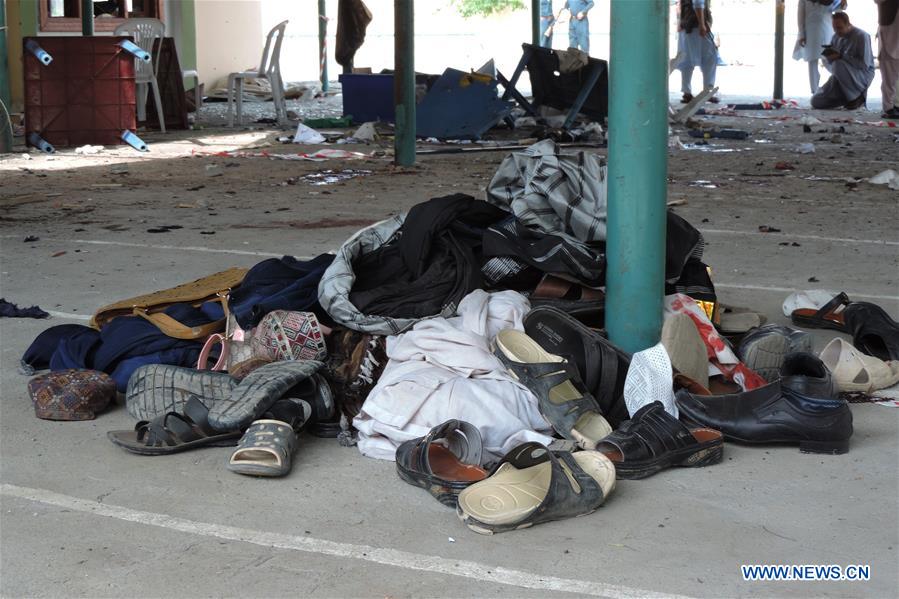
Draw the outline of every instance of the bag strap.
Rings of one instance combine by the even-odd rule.
[[[205,338],[224,330],[229,312],[227,300],[228,296],[227,292],[217,292],[218,300],[222,304],[226,317],[206,324],[191,327],[180,322],[163,312],[150,313],[146,308],[134,307],[133,314],[152,322],[161,332],[170,337],[186,340],[191,340]]]

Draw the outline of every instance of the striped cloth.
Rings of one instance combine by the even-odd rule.
[[[564,153],[553,140],[543,140],[520,152],[513,153],[506,157],[487,187],[487,201],[512,212],[526,225],[548,233],[557,234],[578,245],[606,240],[607,194],[607,166],[601,156],[583,151]]]

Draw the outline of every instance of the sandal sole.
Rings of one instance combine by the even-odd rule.
[[[684,456],[684,452],[672,452],[655,460],[638,463],[627,464],[623,463],[615,463],[617,478],[623,480],[637,480],[649,477],[665,469],[672,467],[703,467],[720,463],[723,459],[723,442],[718,444],[692,450]]]
[[[202,447],[228,447],[235,446],[242,435],[240,432],[230,433],[202,439],[178,445],[170,446],[153,447],[142,445],[132,445],[115,436],[115,433],[123,431],[111,431],[106,434],[110,441],[117,446],[131,453],[148,456],[168,455]],[[135,431],[126,431],[132,433]]]
[[[768,382],[773,382],[779,379],[784,360],[791,350],[790,340],[786,337],[775,333],[772,333],[747,344],[741,348],[741,359],[747,367],[758,374]]]
[[[238,382],[227,374],[158,364],[139,367],[129,379],[125,395],[126,410],[137,420],[152,420],[161,415],[171,412],[181,412],[190,395],[195,395],[207,405],[227,399]]]

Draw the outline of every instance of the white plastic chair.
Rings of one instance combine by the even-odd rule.
[[[151,62],[146,62],[136,59],[135,80],[137,87],[137,108],[138,120],[146,120],[146,103],[148,99],[149,84],[152,85],[155,105],[161,131],[165,132],[165,120],[157,77],[160,55],[165,29],[164,23],[158,19],[150,18],[135,18],[127,20],[115,29],[114,36],[132,36],[135,44],[145,51],[151,54]],[[154,43],[158,38],[161,42],[157,45],[155,57],[153,53]]]
[[[286,26],[289,21],[285,20],[277,25],[268,33],[259,68],[251,71],[237,72],[229,74],[227,87],[228,93],[228,125],[233,127],[233,108],[235,99],[233,94],[237,93],[236,104],[237,120],[240,125],[242,117],[243,81],[248,78],[260,78],[267,79],[271,86],[276,119],[279,124],[284,124],[287,120],[283,83],[280,71],[280,52]]]

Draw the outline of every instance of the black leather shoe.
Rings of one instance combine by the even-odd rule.
[[[813,399],[839,399],[839,391],[830,371],[818,357],[810,353],[798,352],[786,355],[780,374],[780,381],[782,386],[804,397]]]
[[[777,382],[746,392],[723,395],[714,395],[696,383],[677,374],[674,381],[682,387],[675,393],[681,420],[687,423],[720,430],[727,440],[753,444],[764,443],[798,443],[801,452],[840,454],[848,452],[852,429],[852,414],[847,402],[837,399],[807,397]]]
[[[888,315],[885,310],[876,304],[865,302],[853,302],[844,309],[844,319],[847,331],[853,335],[853,345],[862,352],[885,361],[890,360],[899,360],[899,324]]]

